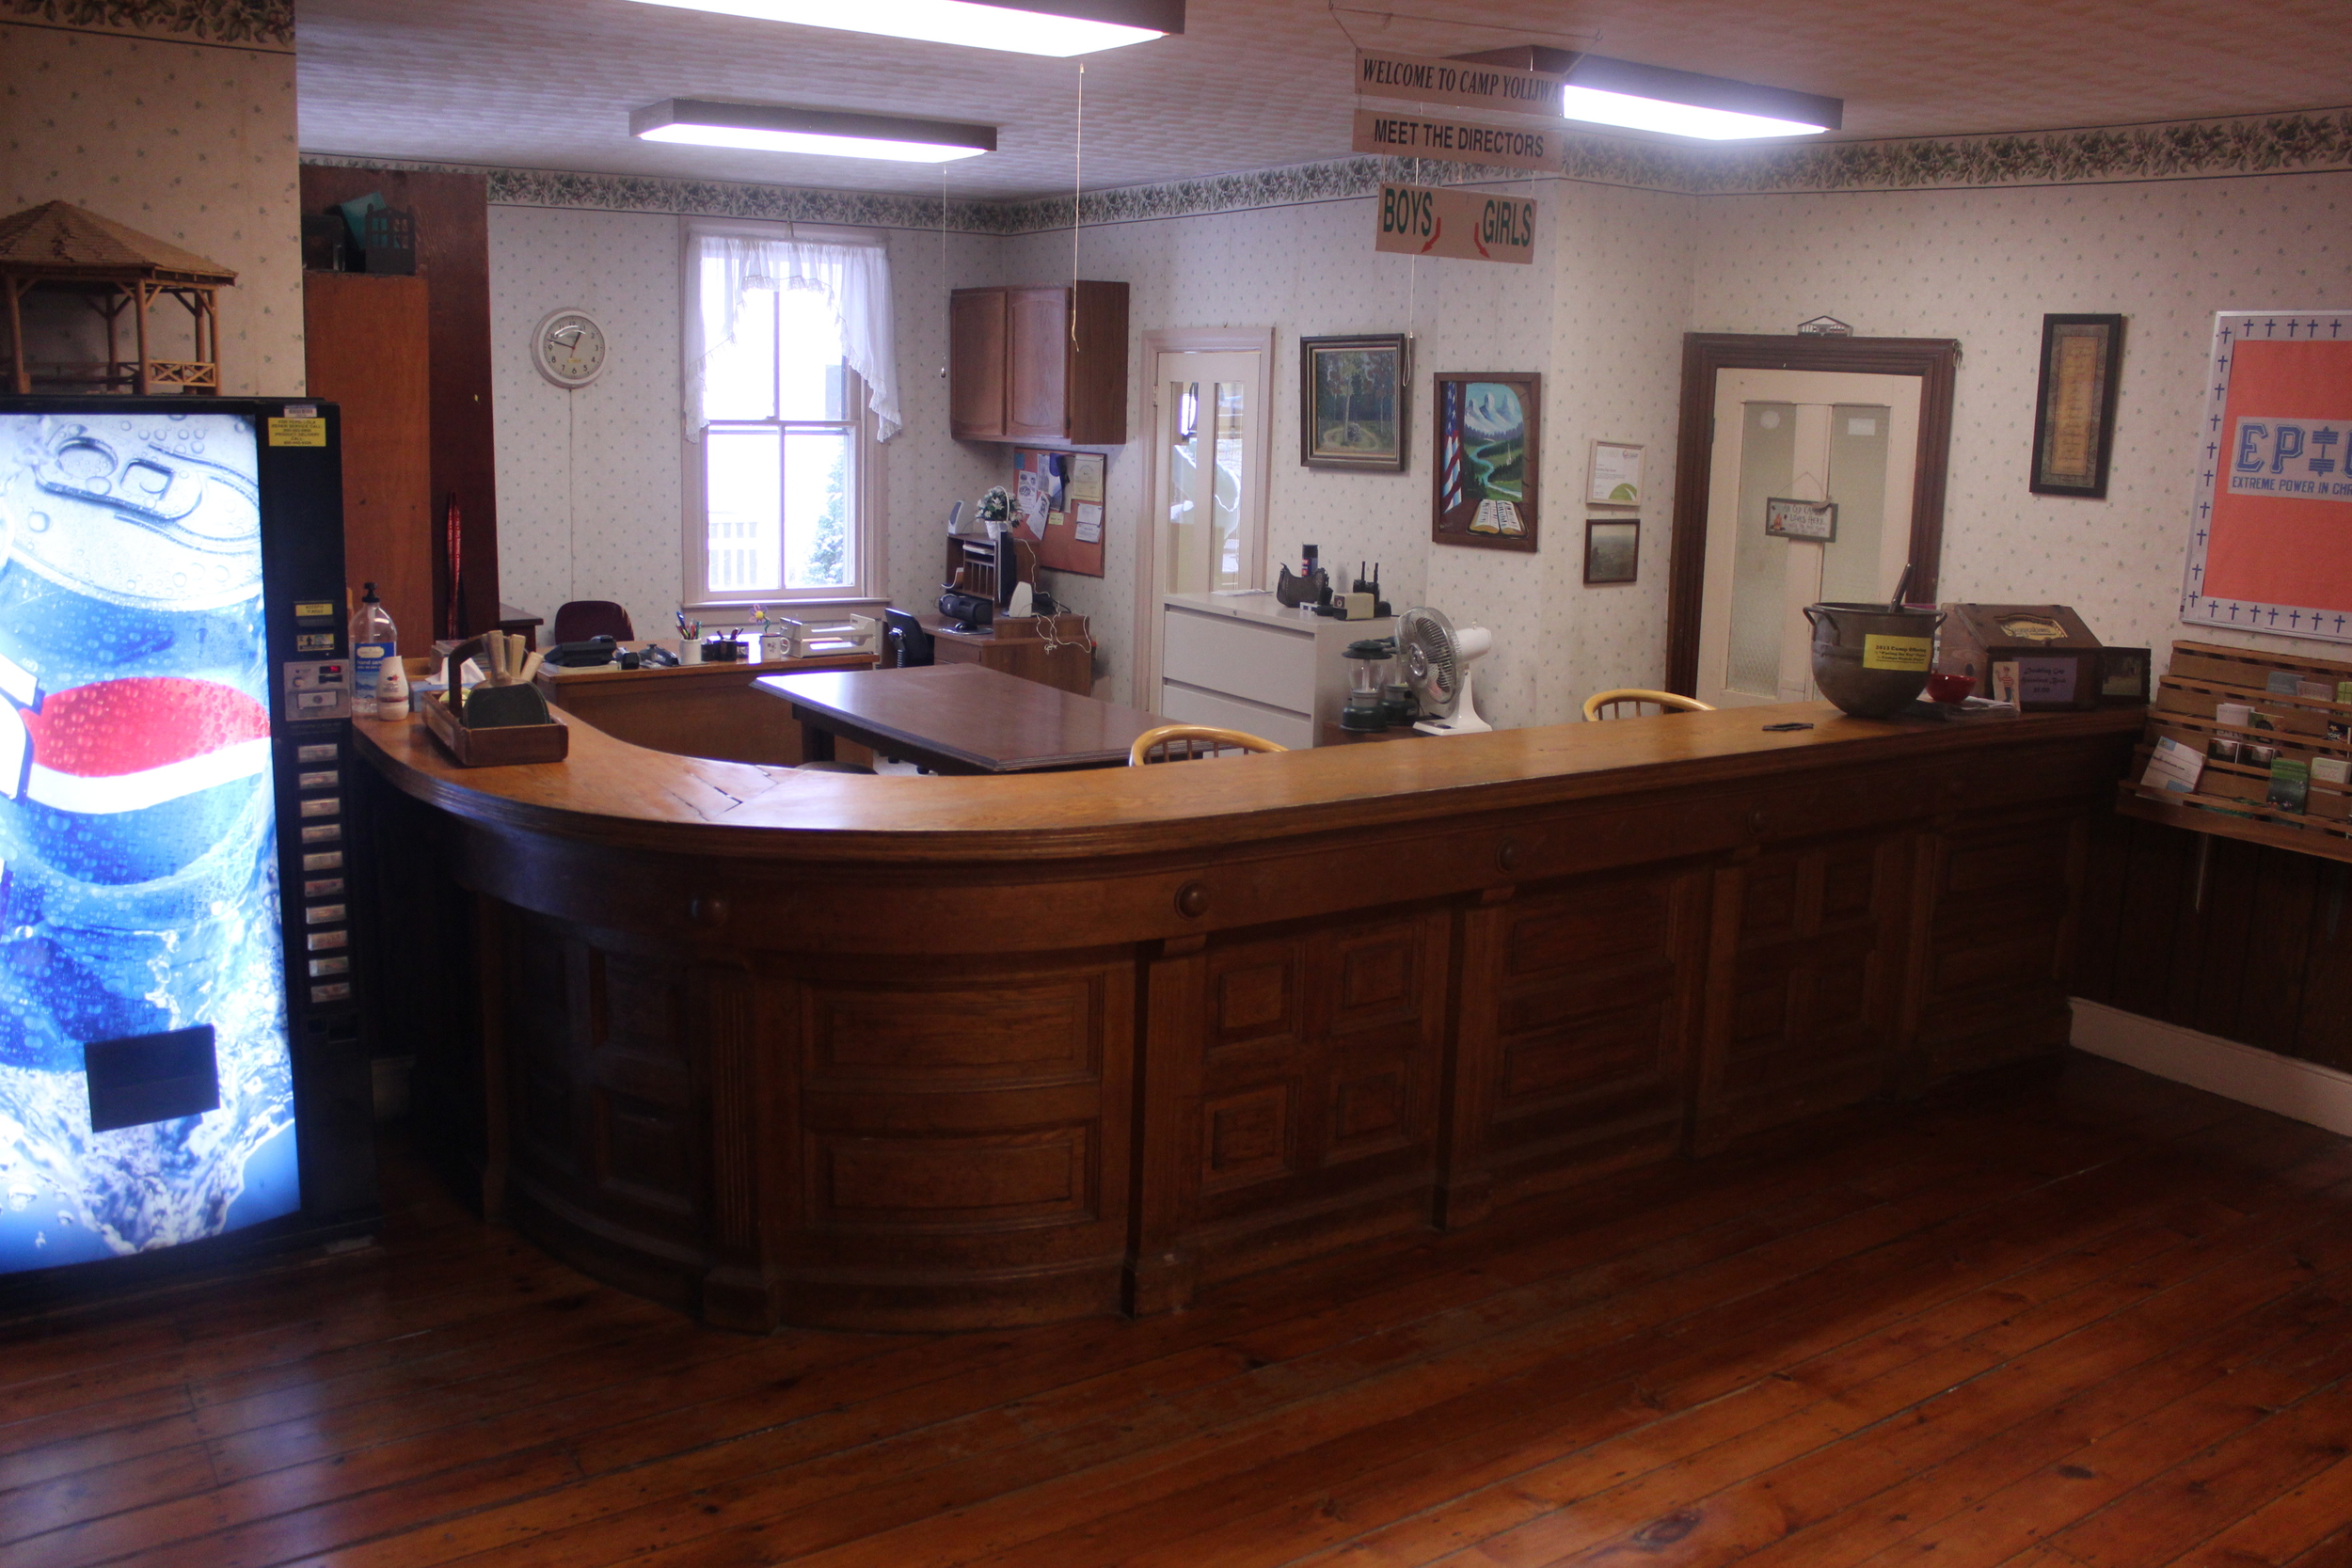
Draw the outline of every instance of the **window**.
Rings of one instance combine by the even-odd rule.
[[[874,381],[889,381],[887,254],[869,241],[693,230],[688,245],[686,603],[701,605],[862,597],[869,594],[867,562],[881,551],[868,541],[869,412],[876,440],[896,431],[895,397],[886,404]]]

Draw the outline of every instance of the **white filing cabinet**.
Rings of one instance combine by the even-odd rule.
[[[1270,594],[1230,597],[1202,594],[1172,594],[1163,597],[1162,680],[1158,710],[1171,720],[1240,729],[1295,750],[1316,746],[1324,723],[1337,721],[1350,686],[1343,652],[1351,641],[1394,635],[1394,618],[1347,622],[1279,606]]]

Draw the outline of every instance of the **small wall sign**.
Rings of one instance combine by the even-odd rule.
[[[1423,103],[1440,103],[1555,119],[1561,114],[1565,76],[1467,61],[1378,53],[1358,54],[1355,83],[1358,94]]]
[[[1836,539],[1837,503],[1770,497],[1766,506],[1765,532],[1772,536],[1831,543]]]

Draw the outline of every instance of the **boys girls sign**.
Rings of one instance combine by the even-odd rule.
[[[1357,151],[1536,170],[1559,167],[1563,76],[1458,61],[1367,53],[1358,56],[1356,81],[1359,95],[1454,104],[1546,119],[1539,127],[1500,126],[1458,116],[1433,117],[1398,112],[1358,111],[1353,144]],[[1375,249],[1385,252],[1519,263],[1532,263],[1536,203],[1531,198],[1488,195],[1464,189],[1383,183]]]

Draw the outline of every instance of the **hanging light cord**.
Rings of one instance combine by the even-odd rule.
[[[1080,352],[1077,320],[1077,302],[1080,270],[1079,248],[1080,212],[1083,183],[1083,129],[1085,62],[1081,60],[1078,66],[1075,135],[1073,146],[1073,278],[1069,329],[1073,353]]]

